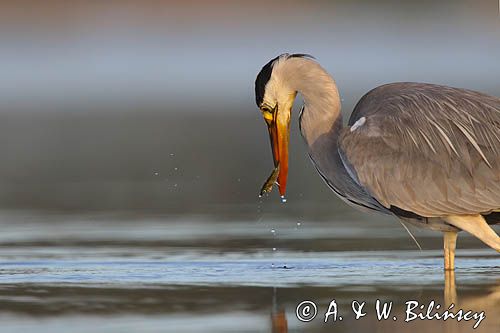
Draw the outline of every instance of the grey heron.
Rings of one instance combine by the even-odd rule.
[[[288,168],[288,150],[291,110],[296,96],[299,92],[305,101],[299,116],[300,131],[307,145],[310,158],[327,185],[345,202],[360,209],[394,215],[405,222],[444,233],[444,270],[453,270],[457,233],[463,230],[473,235],[494,249],[500,252],[500,238],[490,226],[500,222],[500,98],[469,90],[425,83],[403,82],[386,84],[375,88],[364,95],[354,108],[347,125],[343,126],[340,98],[335,81],[312,56],[301,54],[283,54],[268,62],[258,74],[255,83],[256,102],[268,126],[275,169],[260,193],[269,192],[275,182],[283,199],[286,191]]]

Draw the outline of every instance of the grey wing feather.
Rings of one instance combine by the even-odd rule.
[[[349,121],[350,127],[362,117],[366,118],[364,124],[351,131],[349,127],[344,129],[339,138],[339,151],[347,167],[355,172],[357,181],[385,207],[395,206],[426,217],[484,213],[500,210],[500,98],[494,97],[468,90],[421,83],[395,83],[376,88],[364,96],[357,105]]]

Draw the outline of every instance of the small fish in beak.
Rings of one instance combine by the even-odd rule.
[[[278,182],[277,181],[279,173],[279,163],[274,169],[271,174],[263,185],[261,189],[259,197],[260,197],[265,194],[270,193],[274,184]]]
[[[260,195],[271,192],[273,185],[277,183],[279,192],[281,198],[281,202],[286,202],[285,196],[287,183],[288,169],[288,155],[291,111],[296,94],[296,92],[292,92],[286,96],[285,101],[281,104],[277,101],[273,103],[264,104],[259,107],[261,111],[268,128],[269,135],[275,168],[270,176],[264,184],[261,190]]]
[[[277,183],[282,203],[286,202],[285,194],[286,190],[288,171],[288,156],[289,134],[290,129],[289,127],[291,108],[295,94],[291,97],[290,101],[284,109],[279,109],[277,106],[271,110],[267,109],[262,110],[263,115],[267,125],[269,134],[275,168],[272,173],[262,187],[260,195],[271,192],[273,185]]]

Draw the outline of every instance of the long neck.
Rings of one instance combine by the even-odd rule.
[[[340,130],[342,127],[342,119],[340,98],[334,79],[316,62],[308,59],[299,58],[295,59],[290,59],[284,64],[287,68],[282,71],[286,76],[285,80],[293,90],[297,91],[303,96],[304,102],[304,109],[300,118],[300,126],[301,132],[309,148],[309,154],[323,173],[326,173],[326,168],[331,167],[332,159],[338,157],[337,148],[337,141]]]
[[[350,176],[343,163],[338,150],[338,138],[343,125],[342,121],[340,99],[335,83],[331,76],[315,62],[308,59],[296,58],[287,60],[284,64],[282,74],[283,80],[292,92],[298,92],[304,97],[304,109],[301,116],[300,123],[301,132],[309,148],[309,155],[321,175],[333,190],[346,202],[353,205],[385,212],[384,208],[372,197]]]
[[[338,91],[334,81],[321,67],[322,72],[317,73],[321,76],[311,77],[311,73],[303,78],[305,78],[298,86],[297,91],[303,96],[304,102],[304,109],[300,118],[300,124],[301,132],[307,144],[311,148],[321,140],[325,140],[326,136],[330,139],[331,143],[336,145],[338,135],[343,123],[342,119],[340,99]]]
[[[301,131],[306,143],[311,147],[324,135],[330,136],[332,140],[336,141],[339,131],[342,126],[341,104],[339,94],[335,83],[332,77],[315,61],[305,58],[290,59],[283,63],[283,68],[278,70],[283,78],[283,82],[287,82],[289,88],[300,93],[304,99],[304,110],[300,119]]]
[[[307,59],[291,59],[286,62],[287,69],[283,72],[287,73],[286,81],[290,88],[300,93],[304,99],[304,109],[300,118],[300,126],[301,132],[309,148],[309,154],[320,173],[331,186],[335,188],[338,194],[343,194],[350,178],[347,174],[339,155],[337,141],[339,133],[343,125],[342,121],[340,97],[334,80],[321,66],[314,61]]]

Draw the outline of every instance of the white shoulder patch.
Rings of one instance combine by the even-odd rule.
[[[350,128],[350,132],[352,132],[358,128],[365,124],[366,120],[366,118],[364,117],[362,117],[356,121]]]

